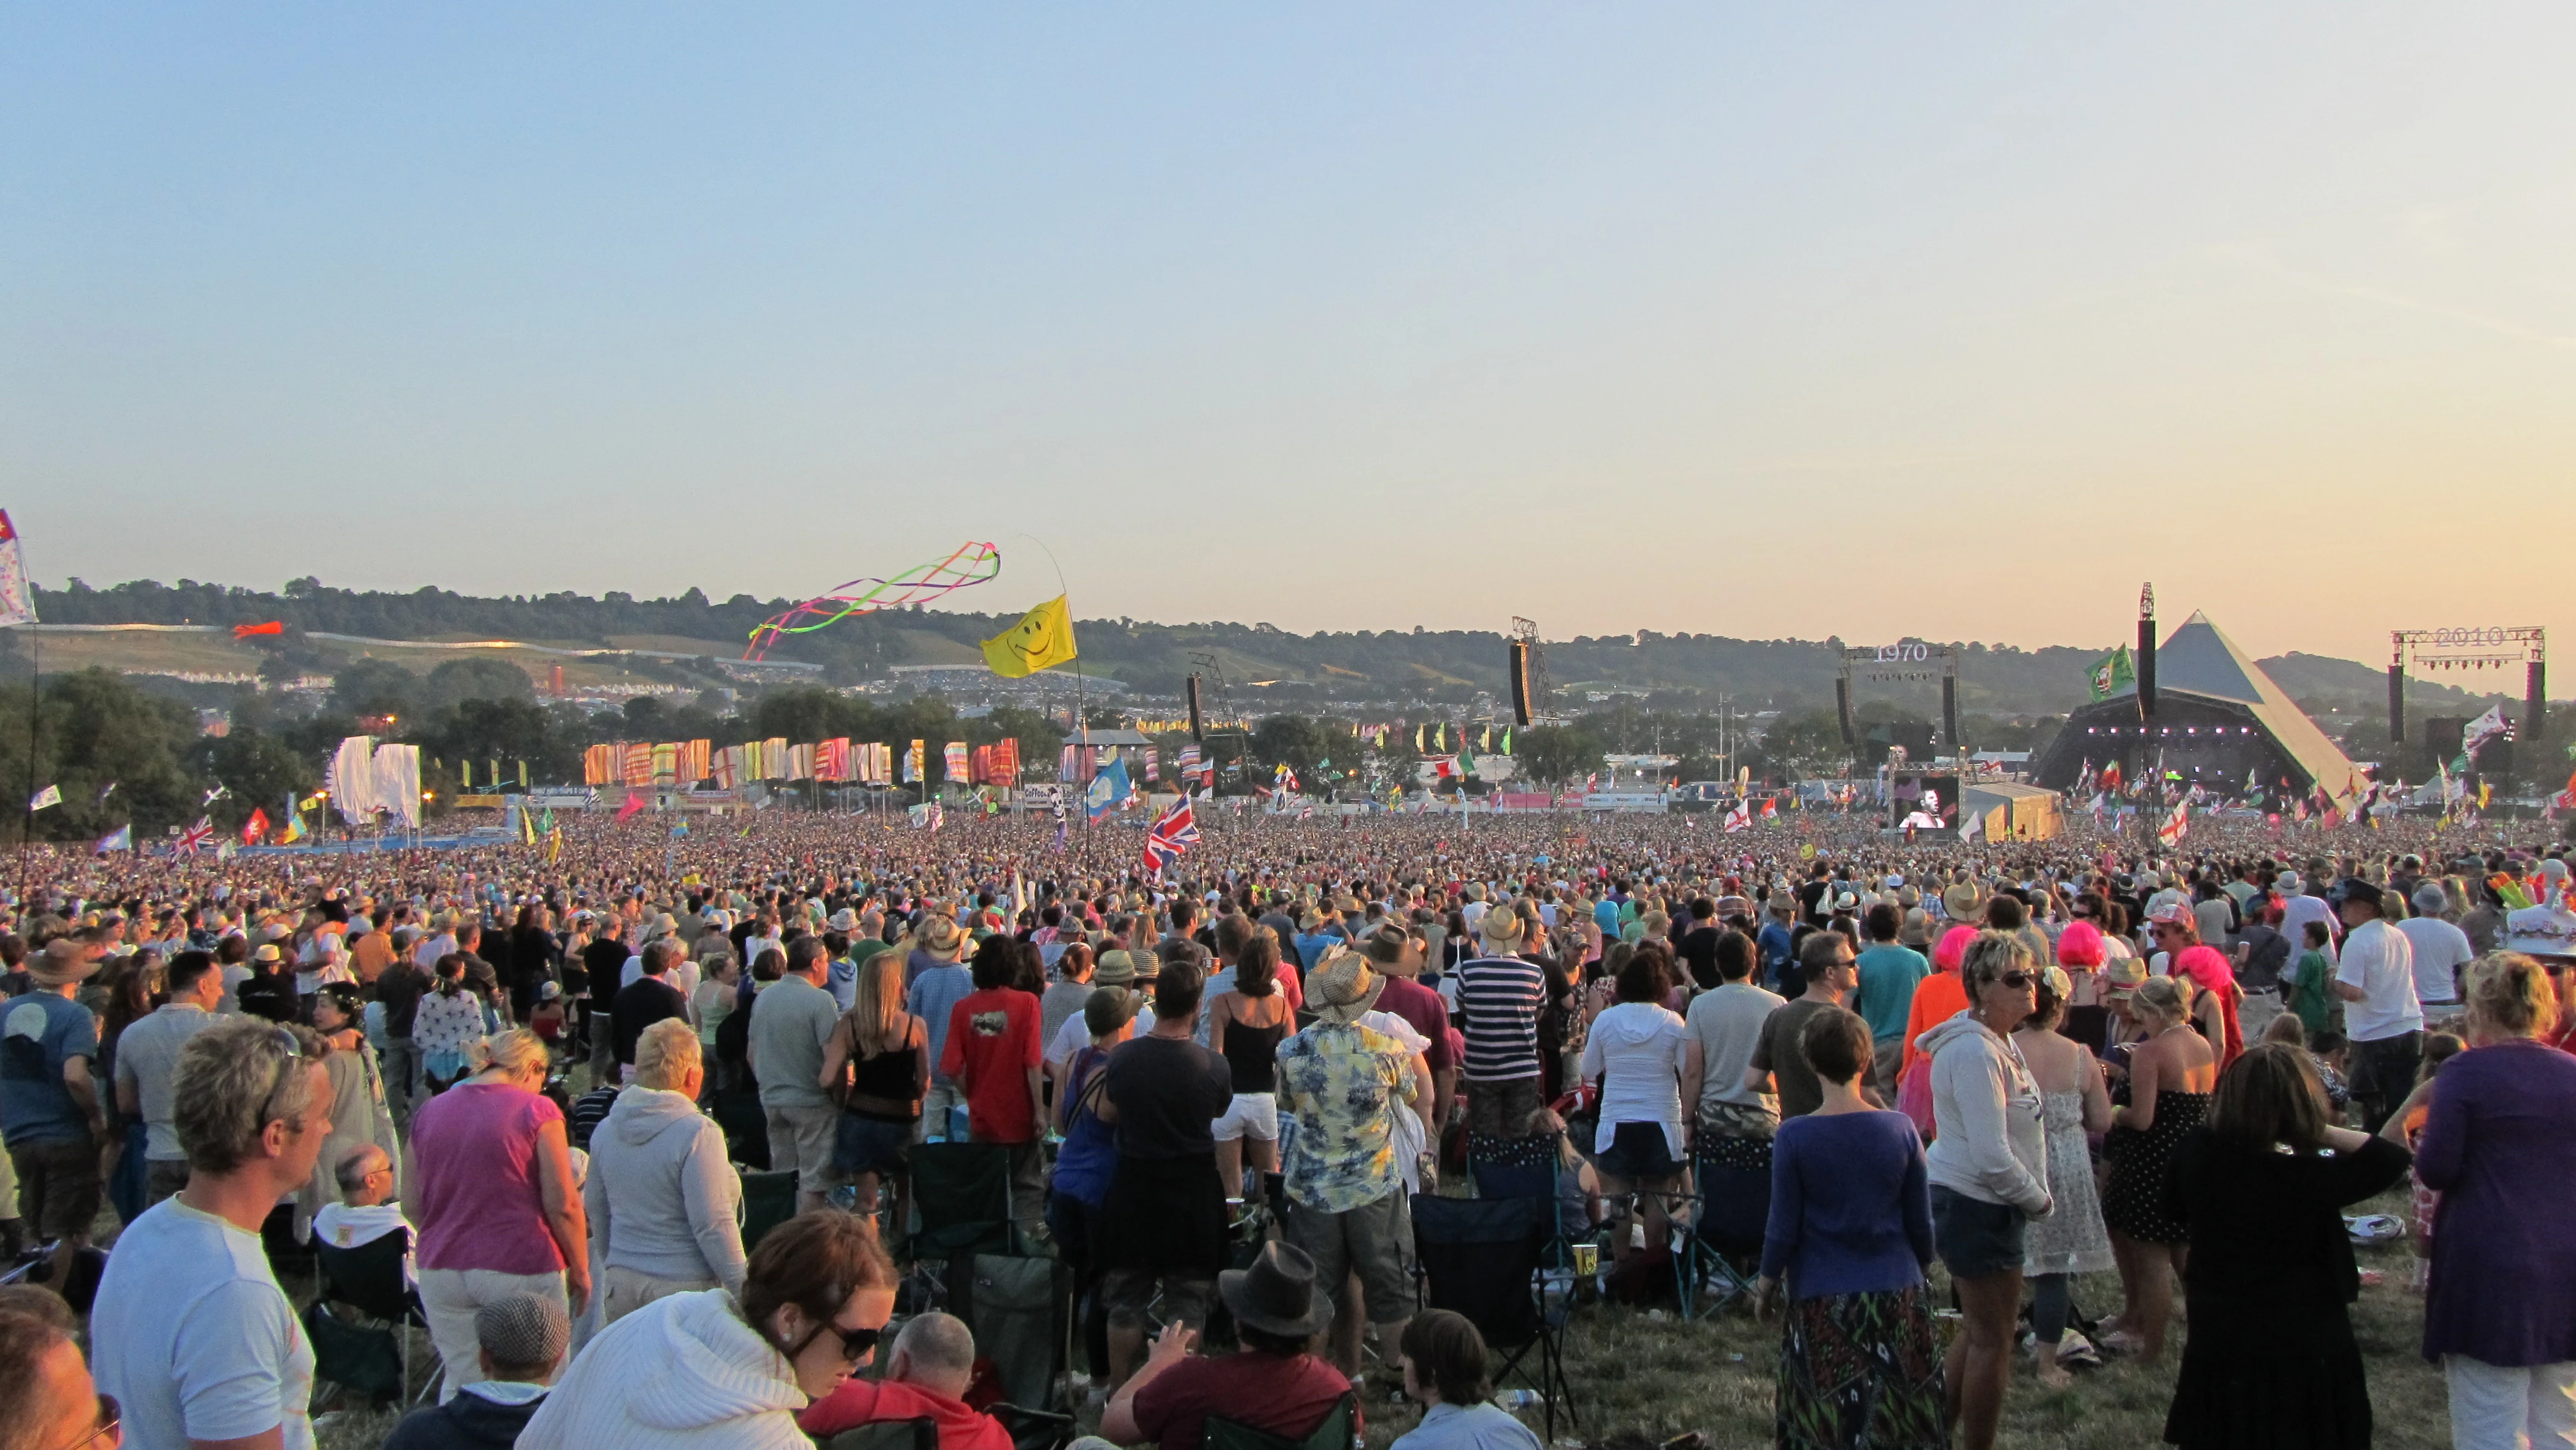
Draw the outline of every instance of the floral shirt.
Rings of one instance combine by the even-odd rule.
[[[1396,1038],[1359,1024],[1317,1024],[1282,1041],[1277,1048],[1279,1105],[1294,1114],[1295,1133],[1285,1135],[1284,1177],[1287,1192],[1299,1205],[1327,1212],[1344,1212],[1376,1201],[1403,1186],[1394,1150],[1394,1115],[1419,1094],[1410,1070],[1411,1052]]]

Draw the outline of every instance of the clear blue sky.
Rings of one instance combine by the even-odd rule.
[[[1054,546],[1082,613],[1323,627],[1499,626],[1524,613],[1554,636],[1636,629],[2095,644],[2120,637],[2147,576],[2174,617],[2205,607],[2251,648],[2380,657],[2391,626],[2576,622],[2567,547],[2576,516],[2576,9],[2564,5],[1686,6],[14,5],[0,17],[0,486],[41,580],[178,577],[411,588],[807,594],[994,538],[1010,563],[974,603],[1013,610],[1055,591],[1031,533]]]

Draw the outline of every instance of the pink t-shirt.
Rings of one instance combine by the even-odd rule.
[[[566,1265],[544,1217],[537,1153],[543,1125],[563,1122],[562,1111],[549,1099],[513,1085],[460,1084],[423,1105],[412,1120],[416,1178],[409,1196],[420,1231],[416,1260],[420,1268],[534,1274],[560,1272]]]

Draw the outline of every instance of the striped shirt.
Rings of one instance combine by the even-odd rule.
[[[1487,958],[1467,960],[1457,968],[1459,1006],[1464,1018],[1465,1053],[1462,1076],[1469,1081],[1507,1081],[1541,1076],[1536,1022],[1547,991],[1544,969],[1526,958]]]

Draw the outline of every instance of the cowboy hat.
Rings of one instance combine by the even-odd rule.
[[[944,915],[933,915],[924,921],[917,934],[917,941],[920,949],[935,960],[954,963],[962,953],[964,934],[953,919]]]
[[[1487,944],[1510,947],[1517,947],[1524,937],[1524,927],[1516,913],[1506,908],[1496,907],[1483,914],[1478,924],[1478,934]]]
[[[1267,1242],[1248,1269],[1221,1271],[1218,1277],[1218,1294],[1238,1323],[1266,1333],[1292,1338],[1311,1335],[1322,1330],[1332,1319],[1333,1298],[1315,1294],[1315,1265],[1306,1253],[1290,1244],[1275,1240]]]
[[[86,959],[79,943],[69,938],[59,938],[47,945],[43,953],[29,960],[26,969],[37,986],[56,987],[82,981],[97,973],[101,966],[100,961]]]
[[[1385,978],[1371,969],[1364,954],[1336,946],[1306,979],[1305,992],[1307,1003],[1320,1021],[1335,1025],[1351,1023],[1372,1009],[1385,988]]]

